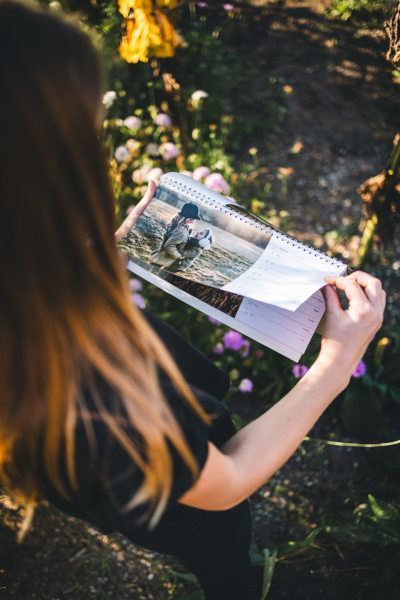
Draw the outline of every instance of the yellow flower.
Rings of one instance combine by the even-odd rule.
[[[165,14],[155,10],[154,14],[160,31],[160,42],[158,47],[154,47],[152,55],[159,57],[170,57],[174,55],[175,49],[182,41],[179,35],[174,28]]]
[[[161,8],[162,7],[168,8],[169,10],[173,10],[177,5],[177,0],[156,0],[156,6]]]
[[[127,19],[132,9],[134,10],[139,9],[149,13],[153,10],[153,4],[152,0],[118,0],[119,8],[119,12]]]
[[[179,45],[181,39],[169,21],[167,16],[157,10],[150,14],[150,13],[136,6],[139,4],[138,0],[130,0],[129,5],[134,4],[134,17],[126,20],[126,33],[121,42],[120,49],[120,53],[122,58],[129,62],[135,63],[139,61],[147,62],[150,57],[170,57],[174,55],[175,47]]]

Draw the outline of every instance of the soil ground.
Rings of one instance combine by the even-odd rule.
[[[269,5],[270,11],[265,20],[257,22],[238,39],[239,52],[248,52],[253,64],[266,65],[259,71],[260,81],[266,76],[276,76],[285,87],[284,103],[287,110],[284,130],[266,139],[261,135],[250,140],[249,146],[257,147],[260,165],[268,168],[264,179],[271,182],[270,208],[289,211],[291,221],[290,230],[300,237],[351,260],[356,254],[360,238],[357,227],[362,215],[362,206],[356,187],[385,168],[395,133],[400,129],[400,89],[384,56],[387,44],[381,30],[360,30],[349,22],[328,20],[323,13],[330,1],[294,0],[268,3],[254,0],[253,5]],[[3,494],[0,506],[0,599],[72,600],[103,599],[133,600],[183,598],[197,588],[192,583],[175,575],[185,571],[171,559],[157,556],[136,547],[120,536],[103,536],[86,524],[65,516],[46,506],[37,510],[33,526],[22,546],[15,542],[15,532],[22,512]],[[272,548],[289,539],[302,539],[318,525],[320,506],[326,511],[338,509],[357,485],[368,487],[368,477],[379,481],[379,465],[371,468],[370,453],[356,449],[326,447],[317,453],[309,446],[296,454],[251,500],[256,541],[259,548]],[[304,600],[355,599],[367,578],[373,577],[376,568],[370,556],[355,555],[350,545],[340,546],[321,536],[311,548],[292,557],[282,558],[278,563],[268,599]],[[399,243],[396,239],[382,255],[374,254],[369,267],[385,279],[390,289],[388,319],[398,318],[399,274]],[[327,413],[311,434],[325,438],[336,426],[335,416]],[[245,418],[254,417],[257,410],[234,401],[231,408]],[[340,228],[349,234],[340,240],[331,232]]]

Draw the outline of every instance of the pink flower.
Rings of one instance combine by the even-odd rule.
[[[160,113],[155,117],[154,122],[157,126],[165,127],[169,127],[172,125],[172,121],[168,114],[162,113]]]
[[[123,162],[129,160],[131,156],[129,150],[124,146],[121,146],[117,147],[114,153],[114,156],[118,162]]]
[[[135,293],[131,295],[131,300],[138,308],[143,309],[145,308],[146,304],[144,299],[140,294],[136,293]]]
[[[292,373],[296,379],[301,378],[307,373],[308,369],[307,367],[299,364],[295,364],[292,369]]]
[[[205,185],[211,189],[215,191],[223,194],[229,192],[229,186],[220,173],[212,173],[206,177],[205,181]]]
[[[244,358],[248,357],[250,348],[250,341],[246,339],[244,339],[242,344],[240,356],[243,358]]]
[[[231,4],[223,4],[223,9],[226,11],[234,11],[235,9],[235,7]]]
[[[133,278],[129,280],[128,284],[131,291],[136,292],[141,291],[142,289],[142,284],[139,279]]]
[[[123,123],[127,128],[132,129],[139,128],[141,125],[141,121],[138,117],[134,116],[128,116],[123,122]]]
[[[208,7],[208,3],[206,2],[197,2],[197,6],[201,8],[206,8]]]
[[[250,379],[246,378],[242,379],[239,385],[239,390],[244,393],[251,392],[253,388],[253,383]]]
[[[222,343],[217,343],[213,348],[213,352],[216,354],[221,354],[223,353],[225,349]]]
[[[367,371],[366,366],[363,360],[360,360],[353,373],[352,374],[353,377],[358,378],[364,375],[366,372]]]
[[[171,142],[166,142],[160,146],[160,151],[162,156],[164,160],[170,160],[178,157],[179,155],[179,151],[177,147]]]
[[[201,181],[199,180],[204,179],[210,175],[210,171],[207,167],[203,166],[201,166],[194,169],[192,176],[196,181]]]
[[[213,324],[217,325],[221,325],[221,322],[214,318],[210,316],[208,316],[209,321]]]
[[[225,348],[235,350],[235,351],[240,350],[243,345],[244,340],[241,334],[233,330],[228,331],[223,337],[223,342],[225,346]]]

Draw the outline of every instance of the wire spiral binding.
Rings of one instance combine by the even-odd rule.
[[[347,265],[342,261],[328,256],[323,252],[295,239],[291,236],[284,233],[259,217],[250,213],[245,209],[239,205],[226,202],[226,198],[218,193],[208,189],[204,185],[181,173],[167,173],[161,177],[160,185],[171,191],[181,193],[184,198],[190,201],[200,201],[229,215],[267,233],[273,234],[275,238],[280,240],[291,246],[317,258],[329,264],[333,265],[342,264],[345,268]],[[240,214],[240,210],[243,210],[245,214]]]

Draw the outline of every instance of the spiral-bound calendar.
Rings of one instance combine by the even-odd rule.
[[[304,244],[285,234],[238,204],[232,198],[218,194],[185,174],[169,173],[163,176],[153,199],[137,223],[119,245],[131,256],[128,269],[172,295],[236,330],[296,361],[304,352],[323,315],[325,307],[321,289],[325,285],[324,275],[343,275],[347,268],[344,263]]]

